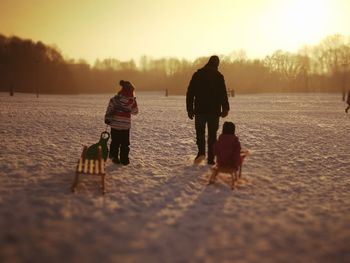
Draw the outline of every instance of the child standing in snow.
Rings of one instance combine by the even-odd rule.
[[[128,81],[121,80],[119,83],[122,88],[118,93],[118,94],[111,98],[108,105],[105,116],[105,123],[111,126],[111,138],[110,151],[109,158],[112,159],[113,163],[127,165],[129,164],[129,154],[131,119],[131,114],[136,115],[138,112],[138,108],[134,91],[135,89],[133,85]]]
[[[348,105],[348,106],[345,110],[346,113],[348,113],[348,111],[350,108],[350,91],[349,89],[347,96],[347,101],[346,101]]]
[[[231,122],[225,122],[223,125],[222,133],[219,137],[217,142],[215,142],[214,147],[214,154],[216,157],[217,166],[214,171],[209,181],[209,183],[215,182],[215,179],[218,172],[218,169],[222,168],[234,171],[238,171],[240,164],[240,159],[241,145],[239,139],[235,134],[235,124]]]

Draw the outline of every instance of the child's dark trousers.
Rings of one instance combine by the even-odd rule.
[[[130,148],[129,150],[130,140],[130,130],[117,130],[112,128],[111,131],[111,140],[109,157],[112,159],[115,158],[119,159],[122,164],[128,164],[129,162],[129,154]]]

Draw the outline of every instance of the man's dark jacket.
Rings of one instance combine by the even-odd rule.
[[[206,114],[215,115],[219,116],[223,111],[229,111],[229,106],[226,88],[224,78],[222,74],[214,67],[206,66],[198,70],[193,75],[187,90],[186,99],[187,112],[197,114]]]

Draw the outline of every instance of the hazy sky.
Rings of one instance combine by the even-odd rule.
[[[165,0],[0,0],[0,32],[6,36],[15,35],[57,46],[66,57],[75,59],[83,58],[92,63],[98,58],[114,57],[123,60],[134,59],[138,61],[140,56],[147,55],[154,58],[165,57],[175,57],[191,59],[201,56],[208,56],[212,54],[229,54],[234,51],[245,49],[249,57],[263,57],[278,49],[294,51],[306,44],[315,44],[328,35],[336,33],[350,36],[350,0],[175,0],[171,1]]]

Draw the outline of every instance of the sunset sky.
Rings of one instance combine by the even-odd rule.
[[[289,51],[296,51],[305,44],[316,44],[327,35],[338,33],[350,36],[350,0],[172,0],[70,0],[0,0],[0,33],[9,36],[14,35],[57,46],[65,57],[77,59],[82,58],[92,63],[98,58],[116,57],[120,60],[139,59],[143,54],[154,58],[165,57],[174,57],[192,59],[213,54],[229,54],[234,51],[245,49],[249,57],[263,57],[278,49]]]

